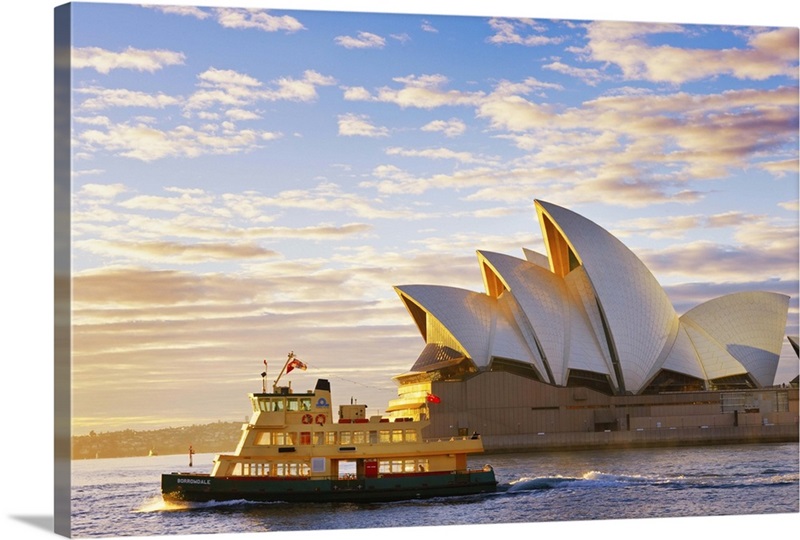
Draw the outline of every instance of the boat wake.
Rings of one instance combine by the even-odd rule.
[[[762,475],[751,476],[729,477],[713,474],[705,474],[701,476],[678,475],[674,476],[655,476],[612,474],[598,471],[589,471],[580,476],[561,476],[523,477],[498,486],[498,491],[510,494],[542,490],[563,489],[582,489],[607,488],[645,485],[670,489],[709,489],[739,488],[745,485],[774,485],[797,484],[799,475],[793,473],[783,474],[777,471],[766,470]]]
[[[530,478],[524,477],[512,482],[503,490],[504,485],[498,485],[498,490],[511,493],[529,491],[555,489],[580,480],[579,478],[556,476],[551,477],[542,477]]]
[[[222,501],[196,502],[167,502],[159,495],[151,498],[143,502],[141,506],[133,510],[134,513],[169,512],[177,512],[195,510],[212,509],[230,507],[253,506],[279,504],[286,504],[281,502],[268,502],[250,501],[242,499]]]

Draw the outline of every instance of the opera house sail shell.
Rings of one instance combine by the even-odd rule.
[[[762,388],[773,385],[784,336],[789,303],[787,295],[759,291],[735,293],[710,300],[679,316],[664,290],[642,261],[617,238],[580,214],[538,199],[535,206],[546,248],[546,255],[523,249],[523,258],[479,250],[478,260],[485,288],[484,293],[438,285],[405,285],[395,287],[427,344],[405,378],[432,381],[461,379],[483,372],[506,371],[557,387],[585,387],[613,396],[657,394],[667,392]]]

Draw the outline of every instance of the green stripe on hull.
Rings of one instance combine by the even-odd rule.
[[[176,474],[162,474],[162,493],[165,500],[197,502],[240,500],[275,502],[379,502],[486,493],[495,492],[497,485],[493,471],[480,471],[476,472],[417,475],[350,480],[310,479],[267,479],[255,477],[219,478],[204,475]]]

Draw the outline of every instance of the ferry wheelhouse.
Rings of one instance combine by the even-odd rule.
[[[220,501],[224,500],[372,502],[486,493],[495,491],[497,483],[492,468],[469,469],[467,455],[484,452],[479,434],[447,438],[425,439],[422,432],[429,422],[424,416],[417,419],[367,416],[367,405],[352,403],[339,406],[336,414],[332,409],[330,382],[319,378],[314,389],[305,393],[294,393],[290,386],[273,385],[273,391],[249,394],[253,412],[249,422],[243,425],[241,438],[234,453],[216,456],[211,474],[176,472],[162,475],[162,497],[168,501]]]

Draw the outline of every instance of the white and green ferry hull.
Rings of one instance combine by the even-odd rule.
[[[273,502],[386,502],[403,500],[490,493],[496,491],[497,484],[493,470],[489,469],[475,471],[428,473],[383,476],[371,478],[347,479],[247,477],[214,477],[202,474],[180,473],[163,474],[161,487],[164,500],[170,502],[199,502],[239,500]]]

